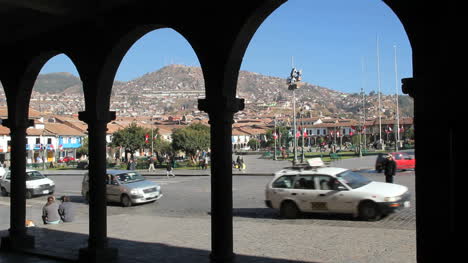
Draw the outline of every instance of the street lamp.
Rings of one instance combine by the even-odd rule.
[[[297,82],[300,82],[302,78],[302,72],[300,69],[299,71],[295,68],[293,67],[291,71],[290,75],[287,79],[288,89],[293,91],[293,126],[294,146],[294,155],[293,164],[297,164],[297,139],[296,135],[297,131],[296,121],[296,117],[295,100],[296,102],[295,95],[295,91],[298,87]]]

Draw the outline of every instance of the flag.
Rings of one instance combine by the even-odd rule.
[[[303,133],[303,137],[307,137],[307,132],[306,128],[304,128]]]
[[[275,140],[278,139],[278,136],[276,132],[275,131],[272,135]]]
[[[300,135],[300,131],[297,131],[296,134],[296,138],[299,138],[301,134]]]
[[[149,143],[149,134],[145,134],[145,143]]]

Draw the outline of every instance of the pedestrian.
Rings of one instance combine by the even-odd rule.
[[[70,222],[74,221],[75,215],[75,210],[74,205],[71,201],[70,203],[70,198],[67,196],[62,196],[61,198],[62,202],[59,206],[58,211],[62,221],[65,222]]]
[[[239,156],[237,160],[238,161],[238,165],[239,171],[240,171],[244,169],[245,169],[243,157]]]
[[[152,155],[149,159],[149,166],[148,171],[154,171],[155,169],[154,164],[155,160],[153,156]]]
[[[170,174],[171,175],[174,177],[175,177],[175,175],[173,171],[173,166],[171,161],[169,160],[167,161],[166,170],[166,175],[168,178]]]
[[[393,183],[393,178],[396,172],[396,163],[394,160],[392,155],[390,154],[388,154],[384,163],[384,169],[385,179],[387,183]]]
[[[56,224],[60,223],[61,218],[58,211],[59,207],[59,206],[55,201],[55,199],[52,195],[47,198],[47,202],[44,206],[42,212],[42,217],[44,224]]]
[[[130,170],[135,170],[136,168],[136,163],[134,159],[131,159],[130,164]]]

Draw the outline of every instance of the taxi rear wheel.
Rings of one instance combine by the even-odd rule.
[[[382,214],[379,208],[375,202],[369,201],[363,201],[359,206],[359,216],[362,220],[369,221],[375,221],[380,219],[382,215]]]
[[[294,219],[298,217],[300,213],[300,211],[295,203],[291,201],[286,201],[282,203],[280,210],[280,214],[283,218],[290,219]]]
[[[1,195],[4,196],[8,196],[8,192],[7,192],[6,188],[2,187],[1,188]]]

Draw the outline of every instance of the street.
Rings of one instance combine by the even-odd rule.
[[[331,215],[307,214],[298,219],[286,220],[279,217],[279,212],[266,207],[264,203],[264,192],[266,184],[271,180],[272,175],[233,175],[233,206],[234,240],[235,252],[242,257],[242,262],[404,262],[416,262],[415,199],[414,171],[400,171],[395,178],[395,183],[407,186],[412,194],[411,207],[374,222],[361,221],[346,215]],[[122,262],[153,262],[155,257],[160,257],[160,262],[177,262],[189,258],[194,262],[208,262],[210,246],[210,176],[183,176],[169,177],[159,175],[146,178],[160,184],[164,195],[159,201],[125,208],[115,203],[107,204],[108,222],[108,234],[113,245],[119,247],[122,253]],[[56,184],[55,196],[69,195],[77,210],[77,217],[75,222],[56,225],[43,225],[41,219],[41,209],[46,200],[46,195],[28,199],[26,208],[27,218],[33,220],[37,227],[31,229],[36,237],[38,245],[43,250],[69,258],[77,258],[77,249],[86,245],[88,229],[88,206],[80,195],[82,175],[70,174],[68,175],[48,175]],[[9,197],[0,197],[0,229],[5,230],[9,228]],[[360,169],[360,173],[374,181],[384,181],[384,176],[370,169]],[[368,167],[375,160],[373,158],[349,160],[353,166]],[[252,166],[255,161],[264,167],[272,160],[260,160],[249,156],[245,161]],[[334,165],[349,166],[344,160]],[[54,239],[61,240],[61,243],[47,242]],[[64,249],[75,246],[76,250]],[[139,254],[138,260],[133,256]],[[67,239],[61,236],[66,233]],[[184,173],[180,170],[175,173]]]
[[[176,217],[205,217],[209,215],[210,209],[210,176],[182,176],[167,178],[163,176],[151,176],[147,179],[157,182],[161,185],[164,197],[155,203],[144,204],[125,208],[116,203],[109,203],[108,208],[108,215],[152,215]],[[262,221],[266,223],[280,219],[278,212],[264,206],[264,193],[265,185],[271,180],[271,176],[245,176],[233,176],[233,216],[248,220]],[[303,216],[303,220],[289,220],[294,224],[306,224],[356,227],[410,229],[415,229],[415,203],[413,194],[412,207],[391,215],[376,222],[363,222],[344,215],[332,215],[308,214]],[[58,176],[49,176],[56,184],[55,196],[68,195],[76,205],[78,220],[83,221],[88,221],[88,207],[81,195],[81,186],[82,176],[76,175],[62,175]],[[40,196],[27,200],[27,216],[36,222],[40,222],[40,211],[46,200],[46,196]],[[407,186],[414,194],[414,171],[404,171],[398,173],[394,182]],[[9,197],[0,197],[0,210],[3,215],[0,220],[0,225],[4,229],[8,228],[9,220]],[[360,173],[374,181],[384,181],[383,175],[370,170]]]

